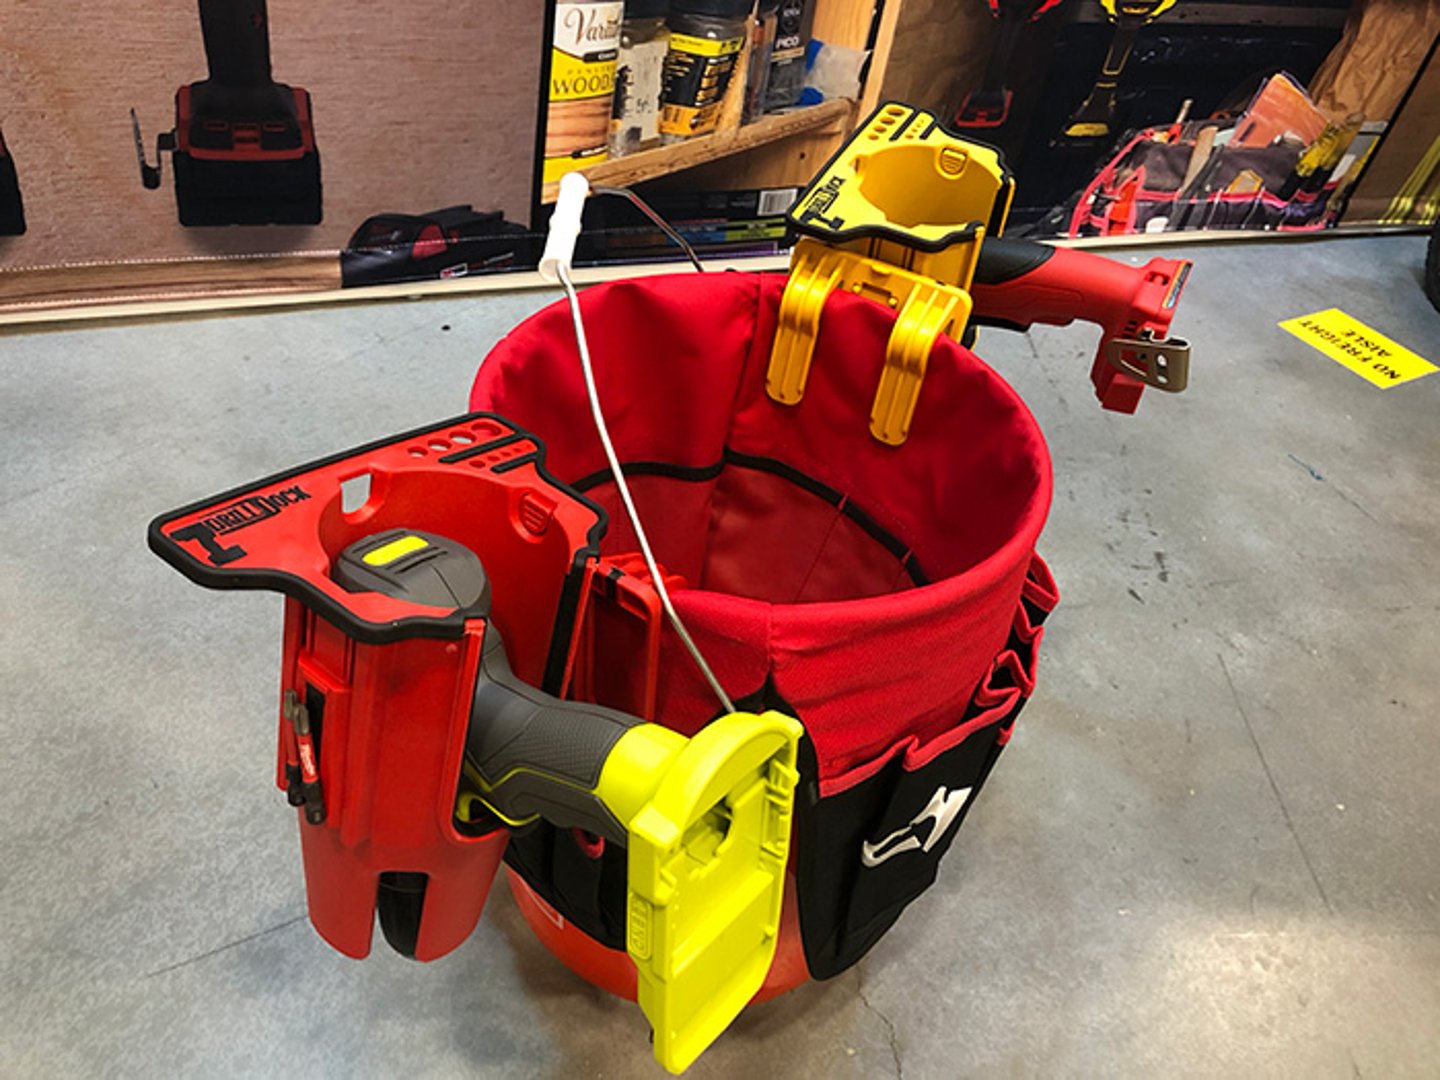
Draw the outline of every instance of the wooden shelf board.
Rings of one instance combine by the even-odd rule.
[[[14,315],[129,303],[140,304],[234,296],[321,292],[340,288],[341,280],[338,252],[250,257],[208,257],[179,260],[134,260],[125,262],[60,265],[0,271],[0,323],[9,323]]]
[[[583,171],[592,184],[628,186],[776,142],[801,133],[815,132],[832,125],[838,129],[852,120],[853,103],[847,99],[839,99],[792,111],[763,117],[755,122],[730,131],[722,131],[683,142],[640,152],[598,164]],[[553,202],[556,185],[549,185],[544,194],[544,201]]]
[[[16,291],[0,276],[0,336],[35,328],[108,320],[128,320],[364,302],[452,298],[497,292],[543,290],[555,295],[555,286],[529,270],[441,280],[340,289],[338,260],[314,255],[293,257],[307,262],[303,267],[284,257],[269,271],[256,265],[262,260],[225,259],[159,263],[143,268],[147,279],[137,288],[134,268],[108,287],[80,267],[51,269],[56,276],[47,287]],[[1213,230],[1204,231],[1047,240],[1054,247],[1104,250],[1112,253],[1150,247],[1275,241],[1273,230]],[[668,261],[575,268],[576,285],[685,272],[685,264]],[[1289,234],[1286,243],[1324,242],[1333,238],[1384,235],[1421,235],[1424,227],[1351,224],[1320,232]],[[788,263],[786,256],[705,257],[706,270],[783,271]],[[75,279],[61,282],[60,276],[78,273]]]

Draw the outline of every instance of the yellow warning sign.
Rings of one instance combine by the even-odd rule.
[[[1279,322],[1280,327],[1377,386],[1387,388],[1425,376],[1437,370],[1435,365],[1338,309],[1331,309]]]

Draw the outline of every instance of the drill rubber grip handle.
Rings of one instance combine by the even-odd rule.
[[[491,625],[486,628],[467,738],[466,761],[481,776],[483,801],[507,821],[520,823],[540,815],[556,826],[582,828],[623,844],[627,830],[596,794],[605,760],[622,736],[643,720],[594,704],[563,701],[520,681],[511,671],[499,634]]]
[[[1049,245],[1026,241],[987,236],[982,242],[973,280],[974,285],[997,285],[1014,280],[1036,269],[1054,255],[1058,249]]]
[[[272,83],[266,0],[198,0],[203,41],[211,80],[225,86],[239,88],[264,88]]]
[[[1072,253],[1049,245],[1027,241],[986,237],[982,244],[971,288],[974,321],[982,325],[996,325],[1023,331],[1038,323],[1065,325],[1077,318],[1090,318],[1083,267],[1079,273],[1066,255]]]

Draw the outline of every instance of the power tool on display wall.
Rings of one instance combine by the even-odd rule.
[[[1090,92],[1068,121],[1063,133],[1064,138],[1071,140],[1098,140],[1110,137],[1114,124],[1118,85],[1141,29],[1173,6],[1178,0],[1099,0],[1116,27],[1100,72]]]
[[[1008,117],[1013,94],[1007,85],[1007,77],[1014,51],[1025,25],[1035,21],[1063,0],[988,0],[991,15],[997,19],[999,24],[980,88],[967,92],[954,117],[952,126],[959,130],[991,128],[1003,125]]]
[[[26,230],[23,205],[16,167],[4,141],[3,134],[0,134],[0,236],[13,236],[23,234]]]
[[[209,77],[177,89],[175,128],[157,137],[157,164],[148,164],[137,115],[131,110],[132,128],[143,186],[152,190],[161,186],[160,156],[167,151],[172,155],[178,216],[183,226],[260,225],[315,225],[322,220],[321,172],[308,91],[272,79],[266,0],[199,0],[199,11]]]

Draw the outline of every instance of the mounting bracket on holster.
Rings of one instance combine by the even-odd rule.
[[[1063,325],[1077,319],[1098,323],[1105,332],[1090,372],[1097,398],[1106,409],[1134,413],[1145,386],[1176,393],[1187,386],[1190,344],[1167,333],[1191,266],[1188,260],[1159,257],[1135,267],[1088,252],[1001,237],[1013,193],[1013,181],[998,150],[948,134],[931,113],[889,102],[869,117],[799,198],[786,219],[798,233],[767,370],[766,388],[770,399],[790,407],[802,402],[828,298],[841,289],[886,305],[897,312],[870,416],[870,432],[880,442],[895,446],[906,442],[933,345],[941,333],[961,341],[968,324],[1025,330],[1036,322]]]
[[[960,338],[972,311],[970,288],[984,237],[1001,233],[1013,194],[1013,180],[997,149],[957,138],[942,129],[933,113],[889,102],[869,117],[807,188],[786,219],[801,235],[794,249],[767,376],[767,390],[772,400],[792,406],[802,400],[826,300],[835,290],[846,290],[886,304],[898,312],[870,416],[870,431],[877,440],[896,446],[906,441],[932,347],[939,334]]]

